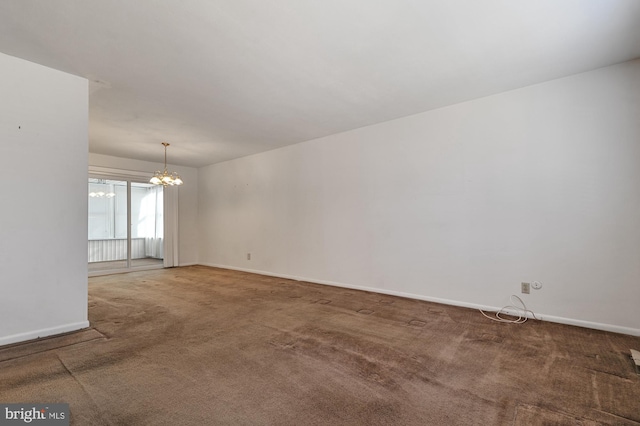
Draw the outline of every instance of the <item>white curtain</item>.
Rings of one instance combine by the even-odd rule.
[[[145,242],[144,246],[145,250],[144,256],[154,258],[163,259],[164,255],[164,245],[163,241],[164,231],[164,203],[163,199],[164,189],[162,186],[153,186],[155,187],[146,188],[144,197],[141,203],[141,215],[145,227],[143,235]],[[141,225],[138,229],[140,232]]]
[[[178,211],[179,189],[178,187],[165,187],[164,194],[164,267],[173,267],[179,265],[178,256],[178,244],[179,240],[178,235]]]

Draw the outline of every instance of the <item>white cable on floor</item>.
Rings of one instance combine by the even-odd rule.
[[[482,309],[479,309],[483,316],[491,320],[504,323],[521,324],[528,320],[527,313],[530,313],[534,319],[538,320],[533,311],[529,310],[526,306],[524,302],[519,297],[515,295],[511,295],[510,300],[512,304],[505,306],[495,313],[495,318],[486,314]],[[502,318],[500,314],[506,314],[512,316],[516,316],[506,312],[507,309],[511,309],[517,313],[518,317],[517,319],[510,319]],[[522,306],[522,308],[514,305],[514,298],[518,300]]]

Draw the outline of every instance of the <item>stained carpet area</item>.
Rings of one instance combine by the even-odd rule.
[[[40,339],[28,342],[0,347],[0,363],[6,361],[39,353],[86,342],[106,337],[94,329],[87,329],[75,332],[63,334]]]
[[[640,338],[532,320],[522,325],[499,324],[485,319],[475,310],[207,267],[197,266],[90,278],[88,315],[95,334],[63,346],[55,344],[30,351],[20,345],[2,350],[3,359],[0,363],[0,402],[69,402],[72,424],[113,425],[566,425],[583,424],[640,425],[640,377],[634,371],[628,348],[640,348]]]

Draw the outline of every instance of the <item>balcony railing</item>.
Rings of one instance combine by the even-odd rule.
[[[127,260],[127,239],[102,239],[98,240],[88,240],[88,262],[98,262],[122,260]],[[163,259],[163,238],[131,238],[131,259],[150,258]]]

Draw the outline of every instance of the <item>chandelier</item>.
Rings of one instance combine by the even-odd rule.
[[[115,197],[116,194],[114,192],[110,192],[106,193],[102,191],[97,191],[99,192],[90,192],[89,195],[90,197],[95,198],[103,198],[101,197],[111,198]]]
[[[179,175],[175,172],[169,173],[167,170],[167,148],[170,144],[166,142],[162,142],[165,151],[164,172],[156,171],[154,175],[150,180],[150,183],[157,185],[161,185],[165,186],[172,185],[182,185],[183,182]]]

